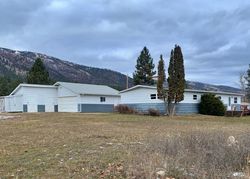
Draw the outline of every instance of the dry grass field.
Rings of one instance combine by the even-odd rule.
[[[7,119],[0,117],[0,178],[156,178],[156,172],[164,172],[166,177],[183,178],[234,178],[234,175],[244,175],[247,179],[247,164],[250,151],[250,117],[236,118],[215,117],[198,115],[194,116],[181,116],[171,119],[167,117],[156,117],[133,115],[107,114],[52,113],[40,113],[36,114],[3,114],[0,116],[11,115],[15,117]],[[237,141],[228,141],[228,136],[234,136]]]

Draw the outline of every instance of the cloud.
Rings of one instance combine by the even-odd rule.
[[[163,54],[167,65],[171,48],[177,43],[181,45],[185,59],[186,75],[188,79],[216,84],[220,84],[235,85],[238,81],[239,72],[245,71],[248,67],[250,55],[248,52],[250,48],[250,2],[245,0],[233,1],[223,0],[219,1],[211,0],[202,1],[194,0],[187,1],[145,0],[130,0],[126,1],[106,0],[81,1],[75,0],[28,0],[24,1],[14,0],[2,0],[0,3],[0,20],[1,24],[0,33],[0,46],[5,47],[23,50],[36,51],[85,65],[113,69],[130,75],[133,73],[136,60],[142,48],[146,45],[149,49],[154,60],[155,64],[157,64],[160,54]]]

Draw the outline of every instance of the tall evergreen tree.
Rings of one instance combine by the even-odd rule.
[[[158,97],[159,97],[165,101],[166,97],[166,90],[164,88],[164,83],[166,79],[165,68],[164,59],[163,61],[163,57],[164,56],[160,55],[160,59],[158,65],[158,73],[157,88]]]
[[[41,59],[39,58],[37,58],[31,69],[28,73],[27,78],[27,83],[32,84],[50,84],[51,82],[48,71],[46,69]]]
[[[249,103],[250,101],[250,64],[249,66],[249,70],[248,68],[246,79],[247,83],[246,92],[246,98]]]
[[[153,58],[151,56],[147,47],[144,47],[140,54],[140,55],[137,60],[136,69],[133,75],[134,84],[137,85],[152,85],[154,84],[153,75],[157,74],[156,73],[154,70]]]
[[[168,96],[168,112],[170,116],[173,116],[175,112],[175,108],[177,103],[178,103],[184,99],[185,79],[184,65],[182,51],[181,52],[181,47],[177,45],[176,44],[174,50],[171,51],[169,66],[168,71]]]

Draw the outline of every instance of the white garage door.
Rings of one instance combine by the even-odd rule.
[[[77,98],[75,97],[59,97],[58,100],[58,108],[59,112],[77,112]]]

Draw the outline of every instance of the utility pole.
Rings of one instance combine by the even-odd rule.
[[[128,75],[126,75],[126,89],[128,89],[129,88],[128,83]]]

